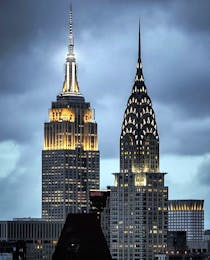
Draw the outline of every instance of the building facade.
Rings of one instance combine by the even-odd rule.
[[[63,222],[44,221],[41,219],[37,219],[26,218],[22,219],[16,219],[9,221],[0,221],[0,239],[1,243],[13,243],[17,244],[20,242],[24,242],[25,246],[25,258],[22,259],[32,260],[36,259],[37,260],[42,259],[51,260],[53,252],[58,241],[61,231],[63,227]]]
[[[110,200],[110,248],[113,260],[125,260],[154,259],[155,254],[159,254],[163,253],[166,247],[167,237],[167,212],[168,190],[164,183],[164,175],[166,174],[159,171],[159,139],[155,115],[150,97],[147,93],[147,89],[145,85],[142,69],[140,39],[140,27],[139,30],[139,46],[137,68],[134,84],[125,110],[120,139],[120,172],[115,174],[115,184],[111,187]]]
[[[202,200],[169,200],[168,205],[168,227],[169,231],[186,231],[187,237],[187,241],[202,241],[204,238],[204,201]]]
[[[94,117],[94,110],[91,110],[90,103],[86,102],[84,97],[80,91],[77,79],[77,69],[76,60],[74,52],[74,45],[72,29],[72,10],[70,10],[69,35],[69,45],[65,68],[65,77],[61,93],[57,96],[57,100],[53,102],[49,112],[49,122],[44,123],[44,147],[42,153],[42,218],[46,220],[52,220],[65,221],[66,217],[68,213],[82,213],[89,211],[89,189],[99,189],[99,152],[98,147],[97,124]]]

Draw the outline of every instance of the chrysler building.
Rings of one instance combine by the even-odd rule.
[[[156,121],[151,99],[148,94],[142,70],[140,38],[140,25],[139,27],[138,57],[136,74],[131,92],[124,114],[120,138],[120,172],[115,174],[115,184],[111,187],[110,204],[110,248],[113,260],[149,260],[154,259],[155,255],[163,253],[166,247],[167,225],[167,211],[168,189],[164,184],[164,175],[166,174],[159,171],[159,139]]]

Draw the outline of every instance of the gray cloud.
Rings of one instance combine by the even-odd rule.
[[[86,98],[96,110],[96,116],[99,127],[99,139],[102,158],[108,158],[119,157],[119,138],[122,119],[127,100],[133,83],[137,54],[137,37],[139,16],[141,16],[142,52],[144,71],[147,87],[154,104],[158,123],[161,143],[161,152],[166,154],[201,155],[209,152],[210,137],[208,124],[210,107],[208,98],[210,81],[209,74],[210,61],[209,56],[210,26],[209,22],[210,2],[205,0],[199,1],[169,1],[164,0],[152,1],[96,1],[92,0],[86,1],[81,0],[73,2],[74,16],[74,30],[79,72],[79,81],[81,90]],[[11,1],[1,0],[0,5],[0,103],[2,126],[0,130],[0,141],[11,140],[21,146],[21,156],[15,170],[0,180],[0,188],[2,192],[1,204],[4,208],[6,217],[6,205],[11,203],[11,207],[18,215],[23,213],[32,214],[33,210],[27,202],[19,212],[18,205],[24,202],[24,193],[30,195],[31,181],[40,183],[41,166],[40,153],[43,140],[43,122],[48,120],[47,116],[51,101],[55,99],[61,88],[63,77],[63,67],[67,45],[68,1],[47,0],[43,1],[22,0],[18,1]],[[35,195],[31,199],[39,198],[40,187],[36,186]],[[24,189],[19,191],[23,179],[25,184]],[[13,181],[14,176],[20,176]],[[16,198],[12,203],[12,197]],[[27,155],[27,165],[25,162]],[[36,213],[38,208],[36,204]]]
[[[142,47],[145,76],[149,92],[153,100],[166,105],[177,113],[182,114],[183,121],[196,117],[207,117],[210,108],[208,100],[210,79],[208,71],[209,63],[208,53],[209,33],[208,19],[209,1],[204,1],[198,5],[194,0],[190,6],[187,1],[178,2],[160,1],[133,1],[128,5],[126,0],[120,4],[118,2],[102,1],[99,6],[95,1],[90,1],[88,6],[81,0],[74,5],[75,40],[77,49],[83,52],[84,60],[79,60],[79,79],[82,91],[96,108],[96,115],[100,109],[100,98],[109,95],[118,95],[117,103],[119,107],[119,113],[116,112],[116,128],[120,129],[122,116],[135,73],[137,26],[139,13],[142,17]],[[1,106],[5,107],[15,103],[15,110],[12,105],[9,112],[13,120],[7,118],[9,130],[2,131],[1,140],[13,139],[19,141],[30,140],[32,129],[31,124],[23,124],[22,119],[17,116],[23,114],[25,110],[29,111],[32,103],[38,103],[37,108],[26,118],[29,123],[30,118],[35,127],[35,118],[37,122],[34,131],[40,131],[38,127],[38,120],[41,120],[41,111],[45,111],[60,89],[63,77],[62,68],[65,58],[58,65],[55,70],[51,57],[61,48],[67,44],[67,33],[68,1],[61,4],[56,1],[35,2],[20,0],[22,1],[3,2],[1,10],[1,20],[0,33],[2,40],[0,44],[0,52],[2,56],[0,63],[0,72]],[[115,130],[111,135],[110,144],[102,142],[101,149],[105,156],[113,156],[117,155],[116,148],[111,149],[115,153],[110,153],[110,145],[117,139],[119,131]],[[165,150],[177,153],[191,153],[181,149],[169,149],[170,142]],[[101,135],[103,141],[106,134],[102,129]],[[106,125],[98,119],[104,130]],[[111,112],[104,116],[109,120]],[[115,103],[110,103],[110,107],[116,107]],[[198,148],[197,153],[204,152]],[[22,101],[22,107],[17,103]],[[32,90],[36,90],[32,97]],[[117,94],[121,91],[121,97]],[[20,130],[24,126],[25,131]],[[185,136],[184,132],[179,135]],[[22,98],[23,93],[26,98]]]
[[[197,177],[199,181],[199,183],[205,186],[208,186],[209,188],[210,178],[210,157],[208,156],[206,156],[203,161],[200,165],[197,172]]]
[[[0,175],[0,186],[1,194],[0,198],[1,212],[0,219],[11,219],[15,217],[21,217],[25,216],[40,217],[40,210],[41,188],[40,190],[41,178],[40,173],[41,167],[41,163],[40,156],[36,156],[41,152],[35,148],[34,142],[32,143],[28,143],[27,146],[17,147],[20,155],[17,159],[10,157],[10,164],[14,164],[14,166],[8,174],[4,176]],[[1,168],[4,168],[4,164],[7,164],[6,159],[1,161]],[[12,144],[7,144],[10,149],[14,149]],[[33,149],[30,148],[33,147]]]
[[[188,1],[173,1],[172,5],[173,5],[172,19],[173,23],[177,25],[181,29],[186,28],[184,29],[188,32],[194,32],[205,33],[209,34],[210,26],[210,22],[208,18],[209,14],[210,6],[210,4],[208,0],[201,0],[199,4],[196,0],[194,0],[189,3]]]

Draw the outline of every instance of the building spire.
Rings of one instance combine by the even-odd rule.
[[[73,31],[73,15],[72,8],[72,4],[70,4],[69,20],[69,54],[72,55],[73,55],[74,51],[74,46]]]
[[[74,47],[73,28],[73,19],[72,4],[70,4],[69,21],[69,35],[68,52],[66,60],[65,73],[65,79],[63,84],[62,95],[66,95],[71,96],[80,95],[79,84],[78,86],[77,75],[77,69],[76,60],[74,52]]]
[[[139,20],[139,37],[138,50],[138,61],[140,64],[141,58],[141,41],[140,28],[140,17]]]
[[[130,97],[128,100],[127,105],[124,116],[121,133],[120,168],[123,173],[125,168],[129,172],[159,172],[159,139],[156,122],[151,100],[147,93],[147,89],[144,80],[142,64],[141,59],[141,45],[140,24],[139,20],[139,29],[138,34],[136,41],[138,41],[138,57],[137,68],[133,86]],[[154,152],[147,152],[147,148],[148,149],[154,150]]]
[[[144,80],[142,68],[141,55],[141,38],[140,23],[140,18],[139,21],[139,25],[138,40],[138,54],[137,69],[135,79],[135,81],[141,81],[143,82]]]

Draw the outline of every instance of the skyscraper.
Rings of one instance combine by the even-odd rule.
[[[44,123],[44,147],[42,153],[42,215],[43,219],[64,221],[68,213],[80,213],[89,211],[89,189],[99,189],[99,153],[98,148],[97,125],[94,118],[94,112],[81,93],[77,79],[77,69],[76,60],[74,52],[74,43],[72,27],[72,9],[70,10],[69,31],[69,39],[68,52],[65,67],[65,77],[61,93],[57,96],[57,100],[53,102],[49,114],[49,122]]]
[[[122,126],[120,140],[120,172],[115,174],[115,182],[113,187],[111,187],[110,200],[110,249],[112,254],[113,260],[121,260],[154,259],[155,254],[160,254],[164,252],[166,246],[167,234],[167,211],[168,189],[164,184],[164,173],[159,172],[159,138],[155,116],[151,100],[147,93],[147,89],[145,85],[142,69],[140,38],[140,26],[139,29],[139,43],[137,69],[134,84],[125,111]]]

